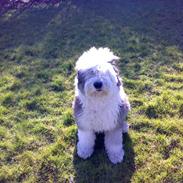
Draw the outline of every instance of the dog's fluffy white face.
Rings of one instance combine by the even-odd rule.
[[[117,85],[118,85],[118,82],[117,75],[110,63],[106,63],[101,65],[97,65],[94,67],[90,68],[86,70],[80,70],[78,71],[77,80],[77,84],[78,88],[82,94],[88,97],[96,97],[109,96],[119,89]]]
[[[119,80],[117,76],[117,74],[114,69],[110,62],[110,61],[116,59],[120,59],[114,55],[113,54],[109,49],[105,48],[101,48],[97,49],[95,48],[91,48],[91,49],[83,54],[78,60],[76,64],[77,75],[75,84],[77,89],[81,94],[87,97],[99,97],[110,96],[115,94],[115,92],[119,91]]]

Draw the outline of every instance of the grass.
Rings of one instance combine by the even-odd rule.
[[[57,182],[96,183],[119,182],[180,183],[183,179],[183,85],[183,68],[182,33],[181,28],[183,15],[181,9],[183,3],[178,1],[175,3],[159,1],[145,2],[128,1],[112,3],[109,1],[78,3],[63,3],[59,8],[37,9],[28,10],[16,18],[10,14],[0,18],[0,182]],[[108,46],[121,58],[118,64],[123,80],[125,90],[128,94],[132,106],[132,110],[128,117],[130,128],[129,133],[124,135],[125,158],[123,163],[116,165],[110,163],[105,153],[102,135],[98,135],[94,155],[86,161],[79,159],[76,153],[77,129],[73,117],[71,107],[74,95],[74,88],[73,84],[75,75],[74,64],[80,54],[92,46]]]

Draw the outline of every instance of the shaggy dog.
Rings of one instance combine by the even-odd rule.
[[[75,117],[78,128],[78,135],[77,152],[78,156],[84,159],[90,157],[93,152],[94,148],[95,140],[95,133],[104,132],[105,136],[105,148],[107,152],[109,158],[111,162],[115,164],[121,162],[123,159],[124,153],[122,140],[122,132],[124,133],[128,131],[128,125],[125,121],[127,114],[130,109],[130,105],[126,94],[123,89],[122,83],[119,78],[118,71],[114,64],[115,60],[120,58],[116,56],[107,48],[101,48],[97,49],[94,47],[89,50],[83,53],[77,61],[76,66],[77,75],[75,79],[75,99],[73,104],[74,112]]]

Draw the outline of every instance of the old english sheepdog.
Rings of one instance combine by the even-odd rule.
[[[124,153],[122,140],[122,132],[124,133],[128,131],[128,125],[125,120],[128,112],[130,110],[130,106],[127,95],[124,92],[121,80],[119,77],[118,71],[114,63],[114,62],[120,58],[116,56],[107,48],[101,48],[97,49],[94,47],[87,51],[82,54],[76,63],[76,67],[77,75],[75,79],[75,99],[73,104],[74,114],[78,128],[78,135],[77,152],[78,156],[84,159],[89,158],[92,154],[94,149],[95,139],[95,134],[100,132],[104,132],[105,138],[104,142],[106,151],[111,162],[115,164],[121,162],[123,159]]]

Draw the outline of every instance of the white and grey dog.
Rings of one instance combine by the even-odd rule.
[[[107,48],[101,48],[97,49],[94,47],[89,50],[83,53],[77,61],[76,66],[77,75],[75,79],[75,99],[73,104],[74,112],[75,117],[78,128],[78,137],[77,152],[79,156],[84,159],[90,157],[93,152],[94,148],[95,140],[95,132],[104,132],[105,136],[105,146],[108,156],[112,163],[120,163],[123,159],[124,153],[122,140],[122,132],[128,132],[128,125],[125,121],[127,114],[130,109],[130,105],[126,94],[123,89],[122,83],[118,75],[118,71],[114,65],[113,66],[114,61],[120,58],[116,56]]]

